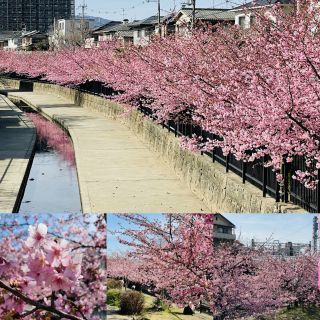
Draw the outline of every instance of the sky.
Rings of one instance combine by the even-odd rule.
[[[277,239],[281,242],[308,243],[312,240],[312,231],[313,219],[315,215],[311,214],[222,214],[229,220],[236,225],[236,236],[242,243],[247,244],[251,243],[251,239],[255,239],[257,241],[264,241],[268,239],[272,241]],[[109,253],[122,252],[127,248],[123,246],[117,241],[116,237],[109,233],[107,234],[108,250]],[[115,215],[108,215],[108,230],[114,231],[119,228],[119,223],[125,227],[128,225]],[[153,215],[148,215],[150,219],[163,219],[163,215]]]
[[[109,19],[110,20],[123,20],[123,18],[129,19],[131,21],[145,18],[157,14],[157,0],[141,0],[76,0],[76,12],[80,14],[81,10],[79,7],[85,1],[87,6],[86,14],[92,16],[96,16]],[[243,3],[243,0],[196,0],[197,7],[212,8],[213,6],[217,8],[224,8]],[[181,4],[186,1],[180,0],[161,0],[162,15],[166,15],[174,10],[174,8],[179,9],[181,8]]]

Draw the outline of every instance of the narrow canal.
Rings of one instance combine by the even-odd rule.
[[[19,213],[78,213],[82,211],[81,206],[81,202],[73,147],[69,136],[56,124],[35,113],[28,107],[18,105],[27,115],[33,122],[37,130],[37,139],[35,152],[20,206]]]

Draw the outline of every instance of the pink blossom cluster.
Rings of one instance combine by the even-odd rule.
[[[318,169],[320,165],[320,133],[318,124],[320,117],[320,55],[319,18],[320,10],[316,0],[301,0],[299,4],[299,10],[286,11],[277,5],[257,12],[254,26],[248,30],[243,30],[237,26],[227,27],[215,26],[214,32],[198,30],[189,35],[154,39],[149,45],[142,48],[132,46],[122,47],[118,42],[107,42],[91,49],[79,48],[72,48],[51,52],[18,53],[0,52],[0,70],[35,77],[40,77],[63,85],[75,85],[91,80],[99,81],[121,92],[116,99],[135,107],[145,105],[152,109],[159,121],[176,120],[195,124],[223,139],[219,140],[200,141],[194,138],[188,143],[184,141],[185,146],[192,149],[211,149],[215,147],[222,147],[225,154],[232,153],[239,159],[251,161],[269,156],[271,160],[266,165],[272,166],[279,175],[284,161],[291,162],[294,156],[304,156],[313,162]],[[311,166],[306,162],[308,177],[302,177],[298,172],[295,177],[309,188],[314,188],[318,182]]]
[[[0,220],[2,230],[0,241],[0,318],[7,319],[23,318],[29,320],[49,318],[59,315],[61,319],[86,320],[84,319],[99,320],[105,309],[106,271],[105,259],[106,235],[105,223],[102,217],[95,220],[95,229],[92,221],[70,216],[65,217],[60,220],[52,216],[50,220],[50,226],[48,230],[48,222],[29,225],[29,221],[29,217],[25,218],[26,223],[11,218]],[[24,236],[23,226],[30,225],[29,227],[27,240],[23,240]],[[81,225],[90,227],[95,234],[89,234],[86,230],[82,229]]]

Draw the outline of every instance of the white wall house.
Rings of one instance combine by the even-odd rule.
[[[132,23],[132,29],[134,32],[134,36],[133,41],[134,45],[139,46],[143,46],[147,45],[150,41],[153,35],[158,34],[159,34],[159,20],[158,16],[152,16],[145,19]],[[162,23],[163,17],[160,17],[160,23]]]
[[[138,45],[143,46],[147,45],[150,41],[151,37],[155,32],[155,29],[151,30],[148,28],[143,28],[135,30],[134,31],[134,45]]]
[[[268,17],[271,20],[275,22],[275,18],[270,11],[265,11],[268,7],[272,7],[276,3],[282,7],[285,12],[289,12],[293,10],[295,6],[293,0],[255,0],[257,1],[250,2],[235,8],[230,11],[235,12],[235,24],[240,26],[241,28],[246,29],[250,28],[254,22],[255,18],[259,12],[264,12],[264,15]]]
[[[84,42],[89,32],[90,28],[92,24],[92,21],[79,19],[60,19],[56,21],[55,20],[53,33],[50,37],[50,45],[54,47],[59,47],[67,45],[72,45]]]
[[[23,32],[21,31],[17,31],[19,32],[9,32],[1,33],[0,36],[0,50],[10,51],[14,51],[18,50],[19,46],[21,45],[21,41],[20,36],[21,36]]]
[[[18,50],[19,45],[22,44],[19,42],[21,42],[19,38],[18,37],[14,37],[9,39],[8,38],[8,42],[7,46],[4,47],[4,50],[9,51],[14,51]]]
[[[252,13],[246,14],[248,13],[237,13],[235,17],[235,24],[240,26],[241,28],[246,29],[250,28],[254,20],[254,16]]]

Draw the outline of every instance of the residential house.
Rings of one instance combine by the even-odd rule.
[[[96,28],[91,31],[91,37],[95,39],[95,42],[102,41],[107,41],[108,39],[105,33],[107,29],[113,27],[117,25],[121,25],[123,23],[120,21],[109,21],[103,25]]]
[[[159,17],[157,16],[152,16],[145,19],[136,22],[131,24],[132,25],[132,29],[134,32],[134,45],[139,45],[143,46],[148,44],[150,42],[151,38],[154,34],[159,34]],[[164,17],[160,17],[160,32],[161,30],[161,26],[163,22]]]
[[[288,12],[294,10],[295,5],[293,0],[256,0],[258,1],[253,1],[232,9],[231,11],[235,13],[235,24],[240,26],[241,28],[246,29],[251,27],[253,23],[258,12],[260,12],[276,4],[280,4],[283,9]]]
[[[14,31],[10,32],[1,32],[0,35],[0,50],[12,51],[16,51],[21,44],[21,40],[20,36],[22,35],[22,32],[17,31]]]
[[[231,242],[236,240],[235,229],[235,225],[221,214],[215,214],[213,223],[214,225],[214,234],[213,232],[214,243],[226,242],[231,241]]]
[[[235,24],[235,17],[236,13],[228,9],[196,8],[195,17],[195,24],[199,25],[203,24],[204,26],[213,25],[220,23],[231,25]],[[175,15],[174,21],[176,28],[175,32],[178,34],[185,34],[189,31],[192,21],[193,12],[192,8],[184,7]]]
[[[22,34],[20,38],[21,38],[21,49],[26,51],[43,50],[47,50],[49,47],[49,42],[48,35],[39,31],[34,30],[36,31],[27,32]]]
[[[167,35],[175,34],[176,28],[175,22],[174,17],[175,19],[175,14],[173,13],[174,14],[170,14],[162,18],[161,25],[161,36],[164,37],[169,36]]]
[[[117,39],[122,41],[124,45],[125,44],[128,44],[133,43],[134,36],[134,32],[132,29],[132,23],[130,23],[126,18],[122,23],[116,22],[118,21],[113,21],[112,23],[108,23],[104,26],[96,31],[93,32],[94,38],[98,37],[98,41],[100,42],[104,41],[108,41]]]
[[[94,24],[94,19],[59,19],[54,22],[53,31],[50,35],[50,47],[59,47],[71,45],[78,45],[84,43],[85,40],[90,32],[90,30]]]

